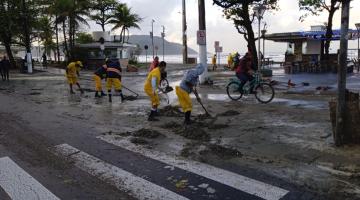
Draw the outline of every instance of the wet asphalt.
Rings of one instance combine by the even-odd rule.
[[[0,83],[0,104],[1,144],[5,150],[0,152],[0,156],[9,156],[18,164],[57,196],[62,199],[134,199],[125,191],[120,191],[111,185],[97,179],[73,166],[71,162],[65,159],[51,155],[50,149],[56,145],[66,143],[140,177],[190,199],[255,199],[261,199],[254,196],[190,172],[177,168],[170,170],[165,169],[166,164],[129,151],[102,141],[96,137],[109,130],[115,129],[121,131],[130,128],[137,128],[136,124],[145,123],[148,108],[147,101],[143,94],[140,94],[139,103],[132,102],[129,108],[123,108],[119,101],[109,105],[106,99],[94,101],[91,89],[82,96],[78,95],[70,96],[61,71],[55,70],[48,74],[20,75],[9,83]],[[330,199],[308,191],[305,187],[286,182],[245,166],[235,167],[230,164],[210,161],[211,165],[255,179],[291,191],[282,199]],[[188,189],[180,190],[170,181],[169,176],[178,180],[185,179],[192,185],[199,185],[203,183],[208,183],[216,190],[216,194],[210,195],[204,190],[193,191]],[[144,74],[124,76],[124,82],[137,92],[141,93]],[[91,73],[83,76],[83,87],[92,89]],[[181,79],[181,71],[169,75],[175,79]],[[142,113],[143,117],[134,119],[130,116],[135,112]],[[0,189],[0,199],[7,199],[6,193]],[[129,113],[128,117],[120,112]],[[219,97],[215,95],[215,101]],[[211,95],[207,98],[211,100]]]

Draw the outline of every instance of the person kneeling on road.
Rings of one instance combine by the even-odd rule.
[[[185,114],[185,119],[184,123],[188,125],[188,124],[192,123],[191,122],[190,118],[192,109],[192,104],[190,96],[190,93],[193,92],[200,103],[200,99],[196,90],[195,86],[197,85],[198,81],[200,75],[204,72],[205,68],[203,64],[198,64],[196,68],[191,70],[187,71],[182,80],[179,86],[176,86],[176,93],[178,97],[179,102]]]
[[[121,72],[122,72],[121,68],[120,63],[117,59],[112,59],[114,60],[110,60],[107,65],[107,78],[106,85],[108,92],[109,102],[112,102],[112,87],[114,87],[116,92],[118,92],[121,98],[121,102],[125,101],[124,100],[124,97],[122,93],[121,78]]]
[[[78,82],[78,78],[80,75],[80,70],[83,66],[81,62],[82,61],[75,61],[77,62],[73,62],[69,63],[66,69],[66,74],[67,80],[69,84],[70,88],[70,92],[71,94],[75,94],[75,92],[73,90],[73,84],[76,84],[83,95],[84,92],[81,87],[79,83]]]
[[[159,104],[160,106],[160,102],[158,94],[158,90],[161,78],[161,74],[165,71],[166,67],[166,62],[162,61],[161,61],[158,67],[152,70],[148,75],[144,85],[144,90],[146,94],[150,97],[151,102],[151,106],[152,106],[150,114],[148,118],[148,121],[157,121],[159,120],[154,117],[157,115],[158,109],[157,111]]]
[[[106,63],[97,69],[94,74],[95,88],[95,98],[99,98],[107,95],[103,92],[102,87],[102,79],[106,78],[107,74],[107,60]],[[100,91],[100,96],[99,94]]]

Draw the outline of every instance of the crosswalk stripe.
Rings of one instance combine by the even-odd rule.
[[[0,185],[9,196],[13,200],[58,200],[60,199],[49,191],[35,179],[30,175],[26,172],[13,161],[8,157],[0,158]]]
[[[74,162],[76,167],[94,176],[99,178],[104,181],[108,182],[115,185],[119,189],[130,191],[133,196],[139,199],[144,200],[148,199],[169,200],[188,200],[188,199],[164,188],[150,182],[144,179],[134,175],[124,170],[112,165],[105,162],[95,157],[77,149],[67,144],[61,144],[54,147],[54,149],[56,154],[70,158]]]
[[[215,181],[234,188],[247,193],[267,200],[278,200],[285,196],[289,191],[281,188],[246,177],[232,172],[228,171],[206,164],[194,161],[188,160],[183,159],[175,156],[171,156],[164,153],[155,151],[150,149],[145,149],[135,145],[128,141],[124,140],[115,139],[115,137],[110,135],[104,135],[102,136],[98,136],[98,138],[108,143],[115,145],[133,152],[141,154],[146,157],[156,160],[202,176]]]

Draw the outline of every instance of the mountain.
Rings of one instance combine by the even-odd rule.
[[[129,43],[135,44],[139,44],[142,49],[141,55],[145,55],[145,52],[146,54],[144,47],[146,44],[148,47],[148,54],[152,54],[151,39],[149,35],[131,35],[129,39]],[[168,55],[178,55],[182,54],[182,44],[170,42],[165,40],[165,54]],[[161,37],[155,36],[154,37],[154,46],[158,46],[158,55],[162,55],[163,49],[163,41]],[[188,47],[188,53],[189,55],[193,54],[197,54],[198,53],[194,50]]]

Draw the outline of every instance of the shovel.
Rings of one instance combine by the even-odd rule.
[[[130,89],[123,85],[122,86],[123,88],[129,91],[134,94],[135,94],[135,98],[136,98],[140,95],[139,94]]]
[[[201,105],[205,112],[206,116],[212,117],[207,110],[201,101],[201,100],[198,94],[196,89],[195,88],[194,93],[196,97],[196,99],[200,105]]]

